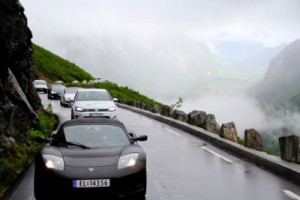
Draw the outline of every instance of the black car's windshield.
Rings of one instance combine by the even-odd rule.
[[[129,144],[130,142],[125,132],[121,127],[113,125],[90,124],[88,125],[75,125],[64,127],[63,132],[59,133],[64,135],[58,139],[63,141],[57,141],[57,142],[68,145],[67,143],[79,144],[83,147],[90,148],[111,147],[116,146],[123,146]]]
[[[111,101],[111,98],[107,92],[103,91],[80,91],[78,94],[77,100],[80,101]]]

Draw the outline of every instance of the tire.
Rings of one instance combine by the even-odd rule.
[[[39,170],[37,170],[35,171],[34,184],[34,195],[36,200],[56,200],[59,198],[53,193],[49,193],[49,188],[51,188],[51,185],[46,184],[43,180],[44,179]]]
[[[135,195],[129,196],[130,197],[125,199],[132,200],[146,200],[146,198],[145,194],[139,194]]]
[[[73,114],[73,109],[71,112],[71,119],[75,119],[74,112]]]

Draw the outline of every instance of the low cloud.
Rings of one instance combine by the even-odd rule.
[[[243,92],[216,91],[203,96],[199,98],[185,98],[183,105],[180,109],[181,109],[188,113],[194,110],[201,110],[215,115],[216,119],[219,124],[230,122],[234,122],[237,128],[238,134],[243,139],[245,129],[253,128],[262,134],[274,135],[278,141],[278,136],[289,134],[295,134],[300,135],[300,113],[291,111],[279,111],[274,109],[262,110],[257,101]]]

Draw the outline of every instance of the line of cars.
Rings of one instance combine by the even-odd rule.
[[[37,142],[47,143],[37,155],[35,162],[35,170],[34,189],[36,200],[64,199],[77,198],[82,199],[107,198],[107,197],[143,200],[145,199],[147,184],[146,161],[146,154],[138,142],[148,140],[146,135],[137,136],[132,130],[128,130],[117,118],[117,108],[114,101],[117,101],[105,89],[66,87],[61,92],[53,89],[58,85],[63,86],[62,84],[55,84],[55,87],[48,88],[48,96],[50,91],[51,99],[60,99],[61,106],[71,106],[71,119],[65,122],[48,138],[37,138]]]

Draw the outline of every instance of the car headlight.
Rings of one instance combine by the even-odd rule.
[[[62,157],[57,156],[48,154],[45,154],[42,156],[45,164],[48,169],[64,170],[64,161]]]
[[[56,94],[56,92],[51,91],[51,94]]]
[[[118,168],[121,169],[128,167],[132,167],[135,166],[137,159],[139,154],[137,153],[131,153],[133,154],[129,154],[121,156],[118,163]]]
[[[110,112],[115,111],[116,111],[116,107],[114,106],[108,109],[108,111],[112,111]]]
[[[84,110],[84,109],[80,107],[75,107],[75,110],[79,112],[85,111]]]

